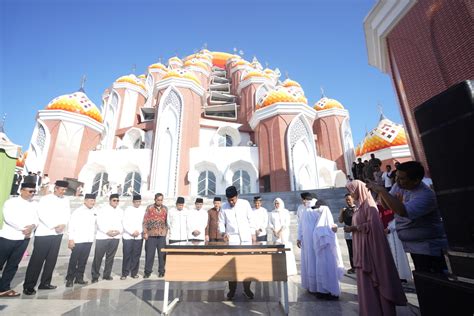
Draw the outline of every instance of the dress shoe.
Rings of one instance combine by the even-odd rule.
[[[139,278],[139,275],[135,275],[131,276],[133,279],[135,279]]]
[[[347,274],[355,274],[355,269],[352,268],[347,270]]]
[[[339,300],[339,296],[336,296],[329,293],[327,293],[325,299],[326,300],[332,301],[337,300]]]
[[[163,273],[159,273],[158,277],[161,278],[163,278],[165,274]]]
[[[83,279],[79,279],[79,280],[76,279],[74,283],[77,284],[83,285],[87,285],[88,283],[88,281],[84,281]]]
[[[93,278],[91,281],[91,283],[97,283],[98,281],[98,279],[97,278]]]
[[[109,276],[110,277],[103,277],[103,280],[108,280],[109,281],[113,280],[113,277]]]
[[[69,287],[73,287],[73,281],[71,280],[67,280],[66,283],[66,285],[64,286]]]
[[[45,285],[42,285],[38,286],[38,289],[45,290],[52,290],[57,288],[57,286],[49,284]]]
[[[126,280],[127,276],[122,276],[121,275],[120,280]]]
[[[227,295],[227,299],[230,300],[232,300],[235,294],[235,291],[229,291]]]
[[[24,294],[27,295],[32,295],[36,294],[36,290],[32,288],[25,288],[23,291]]]
[[[150,274],[144,274],[143,278],[146,279],[150,278]]]
[[[244,290],[243,295],[244,293],[244,296],[248,299],[253,299],[254,297],[254,295],[252,291],[250,290]]]

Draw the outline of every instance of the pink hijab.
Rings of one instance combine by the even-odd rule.
[[[406,305],[407,300],[402,288],[398,273],[396,269],[392,254],[383,230],[383,226],[379,216],[376,203],[363,181],[355,180],[348,183],[346,187],[357,199],[359,206],[353,217],[353,226],[357,226],[357,231],[353,233],[354,265],[370,276],[374,287],[378,287],[382,296],[396,305]]]

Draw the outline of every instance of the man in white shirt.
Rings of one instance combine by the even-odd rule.
[[[203,199],[198,197],[195,201],[195,209],[190,211],[190,216],[188,222],[188,230],[189,234],[188,239],[192,241],[205,241],[205,232],[208,221],[208,215],[207,211],[203,209]]]
[[[190,215],[189,211],[184,207],[185,199],[182,197],[178,197],[176,201],[176,207],[169,210],[168,216],[169,234],[169,242],[170,244],[178,242],[187,241],[188,239],[188,221],[190,220],[189,215]]]
[[[91,271],[92,277],[92,283],[97,283],[100,275],[100,268],[104,255],[106,256],[103,274],[103,280],[113,280],[111,275],[114,259],[119,243],[123,229],[122,224],[123,213],[122,209],[118,207],[119,201],[119,194],[111,194],[109,198],[109,204],[100,209],[97,215],[97,226],[95,252]]]
[[[254,199],[254,203],[255,207],[253,210],[254,221],[256,229],[256,240],[259,241],[267,241],[267,230],[269,219],[268,212],[266,208],[262,207],[262,200],[260,196],[255,196]]]
[[[0,265],[3,269],[0,279],[0,297],[16,297],[21,294],[9,288],[13,279],[18,269],[19,264],[27,247],[33,231],[38,224],[37,209],[37,202],[32,201],[35,191],[36,183],[22,183],[20,191],[20,196],[11,198],[4,203],[3,210],[4,221],[2,229],[0,231]]]
[[[125,280],[129,274],[135,279],[138,278],[138,273],[140,260],[143,244],[142,234],[143,230],[143,221],[145,212],[145,208],[141,206],[141,195],[133,195],[132,202],[133,205],[126,208],[123,217],[123,234],[122,238],[123,248],[122,274],[120,279]]]
[[[65,228],[71,213],[69,200],[63,196],[66,191],[69,183],[67,181],[59,180],[55,182],[54,192],[41,198],[39,202],[38,212],[39,224],[35,232],[34,246],[32,255],[29,261],[23,286],[25,295],[32,295],[36,293],[35,288],[42,269],[43,271],[38,289],[47,290],[54,289],[58,286],[51,285],[52,275],[56,264],[63,235]]]
[[[391,167],[390,165],[386,165],[386,170],[382,175],[382,181],[383,179],[385,189],[389,192],[391,190],[393,183],[393,177]]]
[[[219,215],[219,229],[224,239],[230,243],[241,243],[256,242],[256,237],[255,233],[256,231],[253,219],[252,209],[248,201],[238,198],[238,194],[237,189],[233,186],[231,186],[226,189],[227,202],[223,203],[222,210]],[[251,281],[243,282],[244,294],[248,299],[254,299],[254,295],[250,288]],[[229,281],[229,293],[226,295],[229,300],[233,299],[237,286],[237,282]]]
[[[74,283],[84,285],[89,282],[84,281],[84,274],[87,262],[95,236],[96,222],[95,206],[96,198],[96,194],[86,194],[83,205],[74,211],[71,216],[68,226],[68,232],[69,236],[68,247],[72,251],[68,266],[66,278],[66,287],[72,287]]]

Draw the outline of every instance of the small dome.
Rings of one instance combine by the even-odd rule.
[[[297,87],[301,88],[301,85],[297,82],[288,78],[288,79],[285,80],[282,84],[282,86],[287,87]]]
[[[213,65],[221,68],[225,69],[226,63],[228,59],[234,57],[234,55],[232,54],[227,53],[223,52],[211,52],[210,54],[212,55],[213,59],[212,58]]]
[[[145,90],[145,87],[140,79],[135,76],[135,75],[132,74],[130,75],[123,76],[118,78],[115,82],[119,83],[121,82],[125,83],[129,83],[133,85],[137,86]]]
[[[169,71],[163,76],[162,80],[173,77],[178,78],[186,79],[191,80],[198,84],[200,87],[201,85],[201,83],[199,79],[191,72],[185,69],[174,69]]]
[[[282,102],[289,103],[300,103],[307,104],[307,100],[305,96],[298,90],[294,89],[294,87],[288,87],[279,86],[275,89],[270,91],[261,99],[261,103],[257,104],[257,108],[262,108],[273,104]]]
[[[82,92],[76,92],[72,94],[64,95],[60,96],[54,99],[47,105],[46,110],[63,110],[87,116],[101,123],[104,121],[98,109],[94,103]]]
[[[209,68],[207,64],[203,62],[196,58],[192,58],[194,59],[190,59],[186,61],[185,60],[184,66],[186,67],[190,67],[192,66],[200,68],[204,70],[209,71]]]
[[[267,74],[264,73],[264,72],[256,70],[252,70],[248,72],[243,76],[242,81],[252,78],[262,78],[271,79],[271,77]]]
[[[167,67],[161,63],[155,63],[147,67],[150,69],[160,69],[166,71],[167,71]]]
[[[384,117],[379,121],[379,122],[376,128],[375,128],[368,133],[360,146],[359,154],[356,156],[361,156],[367,153],[370,153],[379,150],[392,147],[394,146],[407,145],[407,140],[405,130],[401,124],[397,124]]]
[[[343,105],[338,101],[334,99],[330,99],[326,97],[324,97],[314,104],[314,109],[318,111],[331,109],[336,108],[340,109],[344,109]]]
[[[183,62],[179,57],[175,56],[173,57],[172,57],[168,60],[168,64],[174,64],[183,65]]]
[[[146,75],[144,74],[142,74],[137,77],[140,79],[146,79]]]
[[[243,59],[242,59],[235,61],[232,65],[232,67],[245,66],[251,66],[251,64],[247,61]]]

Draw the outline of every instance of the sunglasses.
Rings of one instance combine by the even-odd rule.
[[[36,193],[36,190],[25,190],[26,192],[31,193]]]
[[[119,202],[119,199],[113,199],[110,201],[115,202]]]

